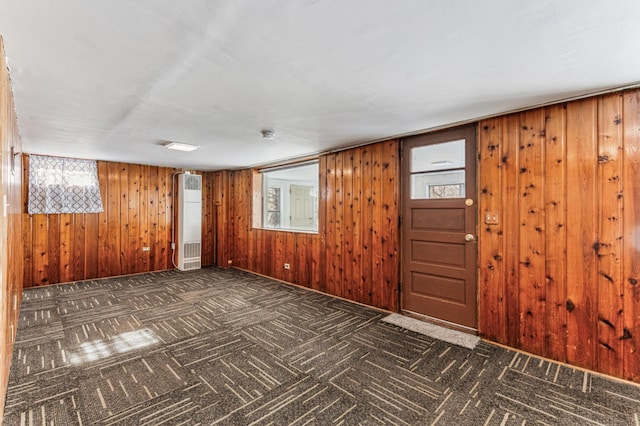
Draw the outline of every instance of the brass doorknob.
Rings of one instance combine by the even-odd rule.
[[[469,242],[474,240],[474,235],[472,234],[466,234],[465,237],[465,241]]]

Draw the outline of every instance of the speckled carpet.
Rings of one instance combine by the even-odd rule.
[[[4,425],[144,424],[148,425],[275,424],[521,425],[526,424],[640,424],[640,388],[481,342],[472,350],[381,321],[386,313],[237,270],[206,269],[188,272],[170,271],[25,290],[22,304],[5,410]]]

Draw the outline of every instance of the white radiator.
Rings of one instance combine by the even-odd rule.
[[[202,208],[202,178],[200,175],[188,174],[180,174],[178,177],[178,204],[177,229],[178,233],[177,244],[177,268],[183,271],[197,269],[201,269],[201,246]]]

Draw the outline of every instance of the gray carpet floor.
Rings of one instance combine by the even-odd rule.
[[[174,424],[336,424],[461,425],[584,424],[640,425],[640,388],[481,342],[470,350],[381,321],[387,313],[236,270],[205,269],[187,272],[171,271],[24,290],[5,410],[4,425]]]

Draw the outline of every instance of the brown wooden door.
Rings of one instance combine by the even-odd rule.
[[[402,175],[403,180],[402,271],[402,309],[473,329],[477,327],[476,253],[476,130],[474,126],[411,137],[403,140]]]

